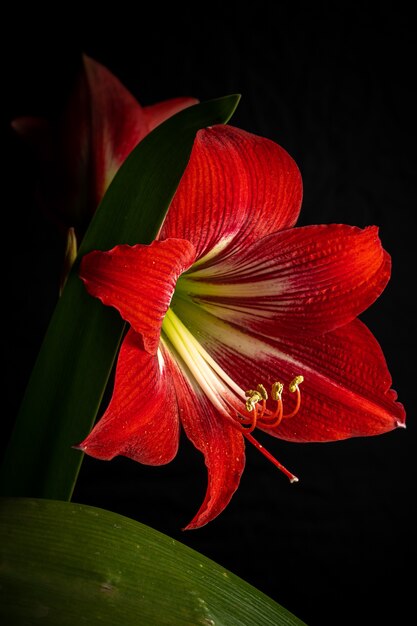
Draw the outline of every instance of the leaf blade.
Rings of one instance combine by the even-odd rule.
[[[120,515],[92,507],[70,503],[16,498],[3,500],[0,513],[2,536],[8,539],[1,548],[3,565],[0,577],[3,597],[1,604],[6,623],[21,624],[34,623],[36,617],[46,625],[64,626],[80,622],[80,615],[88,623],[135,625],[139,623],[149,626],[182,626],[189,624],[232,626],[302,626],[302,622],[266,595],[204,556],[180,543],[146,526]]]

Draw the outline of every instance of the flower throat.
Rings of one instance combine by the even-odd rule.
[[[273,429],[279,426],[281,421],[293,417],[298,413],[301,403],[301,396],[299,386],[303,381],[303,376],[296,376],[288,386],[290,393],[295,394],[295,407],[288,413],[284,412],[282,395],[284,390],[284,385],[280,382],[274,382],[271,388],[270,397],[276,405],[271,409],[266,406],[270,396],[263,384],[258,384],[256,388],[245,391],[230,377],[210,355],[170,307],[165,316],[162,327],[162,340],[166,339],[185,364],[207,397],[220,414],[235,428],[236,428],[269,460],[293,482],[297,482],[298,478],[288,470],[255,439],[252,434],[256,427],[267,429]]]

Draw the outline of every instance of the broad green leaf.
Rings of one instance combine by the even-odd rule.
[[[76,624],[99,624],[103,626],[198,626],[303,626],[302,622],[267,596],[222,567],[186,546],[133,520],[101,509],[64,502],[18,498],[4,500],[1,504],[0,516],[2,564],[0,578],[2,623],[17,626],[39,623],[48,626],[72,626]]]
[[[27,388],[3,466],[0,481],[2,495],[70,499],[83,455],[71,448],[86,436],[94,423],[125,326],[115,311],[101,305],[99,301],[88,296],[77,274],[78,265],[76,261],[54,313]],[[83,240],[78,257],[94,249],[107,250],[118,244],[150,243],[155,237],[163,221],[182,174],[188,161],[195,135],[200,128],[228,121],[237,105],[240,96],[228,96],[196,105],[182,111],[159,126],[138,145],[119,170],[102,201]]]

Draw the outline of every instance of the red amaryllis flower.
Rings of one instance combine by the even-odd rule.
[[[356,317],[380,295],[390,276],[390,257],[381,247],[376,227],[358,228],[339,224],[294,228],[301,207],[302,183],[298,169],[289,155],[275,143],[232,127],[222,126],[199,131],[190,159],[157,241],[150,245],[118,246],[107,252],[92,252],[82,259],[81,276],[89,293],[116,308],[130,325],[119,354],[113,395],[105,414],[78,448],[99,459],[110,459],[120,454],[149,465],[167,464],[177,453],[180,424],[195,447],[203,453],[208,472],[208,491],[200,509],[187,528],[196,528],[209,522],[224,509],[238,485],[245,464],[245,440],[253,444],[293,480],[297,480],[253,437],[256,427],[278,438],[296,442],[329,441],[355,436],[376,435],[404,425],[405,413],[390,387],[391,379],[380,347],[368,329]]]
[[[40,203],[50,216],[64,229],[73,228],[79,241],[82,237],[104,193],[116,172],[133,148],[152,130],[160,123],[180,110],[197,102],[194,98],[176,98],[143,108],[132,95],[112,73],[99,63],[84,55],[82,69],[63,114],[55,121],[29,117],[21,117],[13,120],[12,125],[18,133],[28,139],[33,146],[37,156],[39,183],[38,195]]]

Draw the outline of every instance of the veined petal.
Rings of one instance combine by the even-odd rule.
[[[148,133],[156,127],[170,117],[180,111],[199,102],[197,99],[189,97],[179,97],[160,102],[155,104],[143,107],[142,110],[148,125]]]
[[[296,228],[270,235],[217,264],[208,268],[192,270],[179,280],[178,289],[180,293],[185,293],[206,310],[220,318],[269,336],[308,336],[330,331],[349,322],[371,305],[384,289],[390,277],[390,257],[382,248],[376,226],[363,229],[342,225],[323,225]]]
[[[84,54],[82,68],[63,114],[55,123],[29,118],[18,118],[11,123],[16,131],[29,138],[35,149],[38,160],[42,203],[53,216],[56,212],[66,227],[75,227],[81,234],[85,231],[91,218],[115,173],[130,152],[148,132],[148,122],[139,103],[113,74],[101,64]]]
[[[282,438],[294,441],[311,441],[314,436],[316,441],[327,441],[330,435],[336,439],[355,436],[377,435],[405,425],[405,411],[403,405],[397,402],[397,393],[391,388],[392,380],[383,353],[377,341],[365,324],[357,319],[350,323],[320,337],[315,337],[296,344],[290,341],[273,342],[283,352],[290,352],[292,358],[303,364],[306,373],[303,388],[304,412],[298,416],[284,424],[281,432],[276,434]],[[306,416],[310,418],[304,422]]]
[[[373,335],[361,321],[355,320],[349,324],[321,337],[310,338],[297,346],[281,342],[277,345],[281,351],[291,350],[291,357],[298,360],[305,368],[303,388],[303,405],[299,415],[283,423],[281,429],[274,434],[281,438],[296,442],[309,441],[326,441],[360,436],[377,435],[405,425],[405,413],[403,405],[396,402],[397,394],[391,388],[392,380],[382,350]]]
[[[210,263],[214,252],[216,256],[227,247],[227,253],[232,254],[240,247],[271,233],[294,225],[298,217],[302,194],[301,176],[295,163],[285,150],[273,142],[233,127],[221,125],[201,130],[197,134],[188,165],[184,173],[161,231],[161,238],[178,237],[191,241],[195,246],[198,258],[209,255],[200,262]]]
[[[105,304],[116,308],[124,319],[130,323],[134,330],[142,336],[143,346],[146,351],[154,354],[158,347],[162,322],[171,300],[179,274],[191,266],[195,257],[194,247],[186,240],[170,239],[163,241],[155,241],[149,245],[120,245],[107,252],[94,251],[84,256],[81,263],[80,276],[84,282],[89,293],[98,298]]]
[[[91,133],[91,157],[93,161],[92,165],[96,183],[96,206],[98,204],[116,172],[131,151],[148,132],[147,118],[143,112],[142,108],[135,98],[107,68],[85,55],[84,60],[84,65],[89,96],[90,118],[87,122]]]
[[[381,434],[404,424],[405,416],[403,406],[396,402],[396,393],[390,389],[391,379],[382,351],[370,331],[358,319],[336,330],[317,337],[273,339],[242,331],[183,300],[179,299],[172,304],[176,313],[194,332],[198,332],[199,341],[224,370],[243,389],[255,388],[261,382],[267,389],[276,381],[282,382],[286,388],[297,375],[303,375],[301,407],[297,415],[282,422],[272,434],[280,438],[298,442],[315,441],[330,441],[351,437]],[[292,411],[294,402],[293,395],[284,391],[284,412]]]
[[[79,237],[84,233],[92,216],[114,175],[131,151],[153,128],[178,111],[198,102],[193,98],[177,98],[142,108],[135,98],[109,70],[85,54],[82,67],[62,116],[53,122],[45,119],[33,117],[20,117],[12,120],[12,127],[31,144],[35,155],[40,187],[38,195],[44,209],[66,229],[74,227]]]
[[[86,453],[98,459],[109,460],[118,455],[125,456],[144,464],[153,465],[161,465],[170,462],[175,456],[178,448],[179,434],[178,408],[174,388],[171,383],[170,356],[162,345],[158,350],[157,355],[150,355],[142,349],[140,337],[130,329],[123,342],[118,359],[113,396],[107,409],[102,417],[85,440],[77,447]]]
[[[226,422],[217,412],[184,366],[172,369],[173,381],[177,396],[180,418],[186,434],[195,447],[203,453],[208,474],[208,485],[204,500],[198,512],[191,522],[187,525],[186,529],[194,529],[203,526],[220,514],[227,505],[238,486],[245,464],[245,445],[241,432]],[[175,353],[174,361],[181,364],[181,360]],[[168,347],[172,350],[168,342]]]

